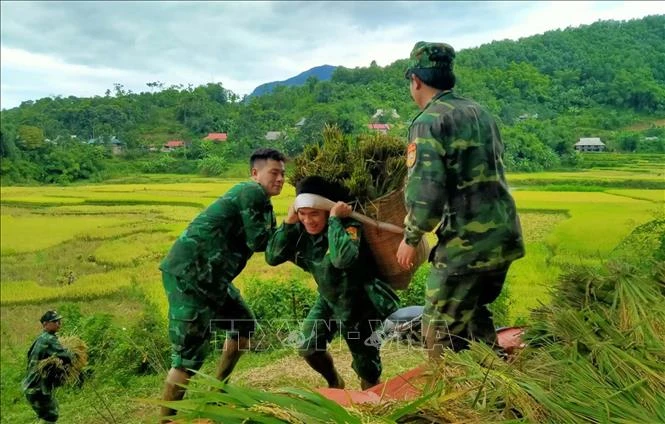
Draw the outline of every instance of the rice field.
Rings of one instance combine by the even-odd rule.
[[[19,368],[24,366],[19,359],[39,327],[36,320],[41,310],[69,302],[85,305],[86,310],[110,310],[119,321],[131,319],[140,305],[125,295],[131,291],[140,292],[166,316],[167,306],[158,265],[177,236],[202,209],[241,179],[174,178],[171,185],[162,175],[155,179],[146,176],[144,181],[122,183],[60,187],[1,187],[0,192],[0,286],[0,309],[3,335],[2,358]],[[665,188],[640,188],[642,183],[661,184],[665,177],[652,165],[647,171],[595,169],[573,173],[513,174],[509,176],[520,213],[527,254],[511,266],[507,284],[509,316],[512,323],[525,323],[530,309],[549,300],[549,290],[562,270],[571,264],[602,262],[622,239],[639,225],[665,213]],[[261,254],[256,254],[236,282],[240,290],[248,279],[300,279],[314,285],[310,277],[291,263],[269,268]],[[241,365],[238,375],[256,382],[258,386],[272,387],[275,383],[291,383],[301,379],[316,385],[317,377],[304,366],[291,376],[276,375],[283,367],[283,361],[264,369]],[[552,181],[579,186],[600,181],[605,185],[594,191],[550,191],[539,187]],[[286,186],[282,194],[272,200],[279,224],[295,196],[293,186]],[[394,364],[385,368],[392,373],[402,370]],[[157,396],[158,386],[143,396]],[[348,355],[342,353],[339,361],[348,362]],[[139,417],[123,422],[145,422]],[[350,368],[341,370],[353,379]],[[67,405],[70,418],[76,411]],[[428,235],[431,245],[435,242],[434,235]],[[149,384],[159,386],[159,378]],[[632,179],[637,185],[625,186]]]
[[[157,305],[165,306],[157,265],[176,237],[196,214],[239,180],[200,179],[196,183],[115,184],[62,187],[3,187],[1,191],[1,236],[0,253],[3,259],[1,305],[72,298],[101,297],[141,280]],[[631,229],[663,211],[664,191],[644,189],[609,189],[604,192],[560,192],[516,190],[514,194],[520,212],[528,256],[512,265],[509,277],[510,291],[514,294],[512,315],[517,317],[525,314],[530,307],[546,299],[548,286],[557,273],[557,268],[570,262],[600,261]],[[256,254],[236,283],[241,287],[248,278],[310,278],[290,263],[277,267],[267,267],[261,254]],[[288,185],[281,195],[272,199],[277,217],[280,222],[294,197],[294,188]],[[57,260],[59,271],[50,265],[49,260],[71,249],[79,252],[74,256]],[[77,278],[73,284],[62,286],[62,274],[70,270]],[[535,178],[555,178],[560,174],[535,174]],[[510,180],[518,182],[522,174],[514,174]],[[434,235],[429,235],[431,245],[435,242]],[[603,171],[608,178],[613,171]],[[571,178],[568,172],[562,177]]]

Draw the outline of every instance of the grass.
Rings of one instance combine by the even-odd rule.
[[[83,232],[105,227],[116,226],[124,222],[116,217],[105,217],[101,216],[82,219],[78,217],[58,217],[56,221],[53,217],[41,216],[26,216],[16,217],[9,215],[1,215],[0,224],[2,228],[0,239],[0,253],[4,255],[36,251],[51,247],[68,240]]]
[[[80,277],[75,283],[66,285],[48,286],[39,284],[34,281],[21,281],[3,282],[0,294],[0,306],[32,303],[36,302],[86,300],[104,297],[115,294],[123,288],[157,279],[160,276],[152,263],[134,268],[128,268],[95,274],[90,274]]]
[[[568,213],[570,218],[558,224],[545,240],[546,244],[552,251],[556,261],[562,263],[592,258],[599,259],[606,254],[635,227],[653,218],[657,212],[657,205],[652,202],[604,193],[554,192],[546,192],[516,191],[514,195],[519,210],[550,210]]]

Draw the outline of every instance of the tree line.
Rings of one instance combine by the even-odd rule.
[[[410,98],[404,73],[406,58],[381,68],[373,61],[368,67],[337,68],[329,82],[311,77],[302,86],[278,87],[271,93],[244,99],[217,82],[196,86],[173,85],[166,88],[160,81],[148,82],[145,91],[135,93],[118,83],[103,95],[87,98],[57,96],[22,102],[21,106],[0,112],[1,171],[3,183],[65,183],[81,179],[102,178],[112,162],[115,170],[125,167],[145,172],[178,169],[182,172],[220,173],[233,158],[243,157],[258,146],[273,145],[294,157],[308,144],[321,142],[324,124],[337,124],[346,135],[367,132],[369,122],[391,124],[390,133],[405,137],[409,121],[418,112]],[[498,118],[506,145],[505,162],[510,170],[531,171],[576,166],[578,156],[572,146],[581,137],[600,137],[611,151],[665,153],[665,134],[662,127],[665,111],[665,14],[627,21],[602,21],[576,28],[557,30],[515,41],[495,41],[476,48],[459,51],[456,61],[457,92],[482,104]],[[187,140],[189,149],[172,153],[150,152],[170,139]],[[201,140],[210,132],[227,132],[229,140],[222,146]],[[111,158],[111,140],[121,140],[124,150],[122,158]],[[280,131],[277,140],[265,140],[267,131]],[[376,115],[378,108],[386,113]]]

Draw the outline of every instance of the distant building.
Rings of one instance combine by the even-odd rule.
[[[166,142],[163,146],[161,150],[163,152],[169,152],[177,149],[182,148],[185,146],[185,142],[181,140],[171,140]]]
[[[648,136],[650,137],[645,137],[644,140],[647,141],[655,141],[659,139],[658,137],[654,136]]]
[[[265,140],[270,141],[275,141],[281,138],[282,134],[280,131],[269,131],[264,135]]]
[[[516,121],[522,121],[530,119],[536,119],[538,118],[538,114],[537,113],[533,114],[525,113],[517,117]]]
[[[586,152],[599,152],[605,150],[605,145],[599,138],[595,137],[593,138],[580,138],[578,142],[573,146],[577,151]]]
[[[304,117],[300,119],[295,125],[297,127],[301,127],[305,124],[306,120],[306,117],[305,119]]]
[[[125,147],[125,143],[113,136],[110,141],[112,154],[115,155],[121,155],[124,153]]]
[[[227,133],[210,133],[203,139],[209,141],[218,142],[227,141],[228,136]]]
[[[391,127],[390,124],[371,123],[373,124],[368,124],[368,127],[370,130],[379,132],[383,134],[387,134]]]
[[[386,115],[386,112],[382,109],[377,109],[373,116],[372,115],[372,119],[377,119],[381,117]],[[401,116],[397,113],[396,109],[391,109],[390,114],[391,117],[397,119]]]

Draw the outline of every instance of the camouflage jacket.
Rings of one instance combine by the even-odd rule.
[[[209,300],[216,303],[226,300],[228,285],[242,270],[253,253],[265,250],[266,244],[276,225],[272,205],[264,189],[256,182],[250,181],[237,184],[208,207],[192,221],[174,244],[160,266],[161,270],[178,278],[179,289]]]
[[[433,252],[433,262],[435,266],[448,268],[450,274],[461,274],[498,268],[524,255],[524,249],[519,218],[505,179],[502,157],[504,147],[496,124],[491,115],[476,103],[458,96],[450,91],[444,91],[433,98],[413,121],[409,129],[409,144],[407,148],[408,177],[405,189],[405,200],[407,208],[405,241],[415,247],[425,233],[437,229],[438,243]]]
[[[45,331],[43,331],[32,344],[27,355],[27,362],[26,375],[22,382],[22,389],[24,393],[32,394],[30,393],[40,392],[47,395],[51,393],[56,383],[48,378],[44,378],[40,373],[38,369],[39,362],[50,357],[55,356],[63,360],[63,364],[69,364],[73,359],[73,354],[61,345],[56,335]]]
[[[277,265],[289,260],[311,274],[316,282],[319,294],[329,305],[334,312],[334,318],[346,322],[358,321],[362,319],[383,319],[398,308],[398,297],[388,285],[377,278],[377,268],[368,246],[362,238],[362,225],[355,220],[330,217],[327,228],[318,235],[309,235],[300,223],[294,224],[282,224],[275,232],[269,241],[266,251],[266,261],[271,265]]]

